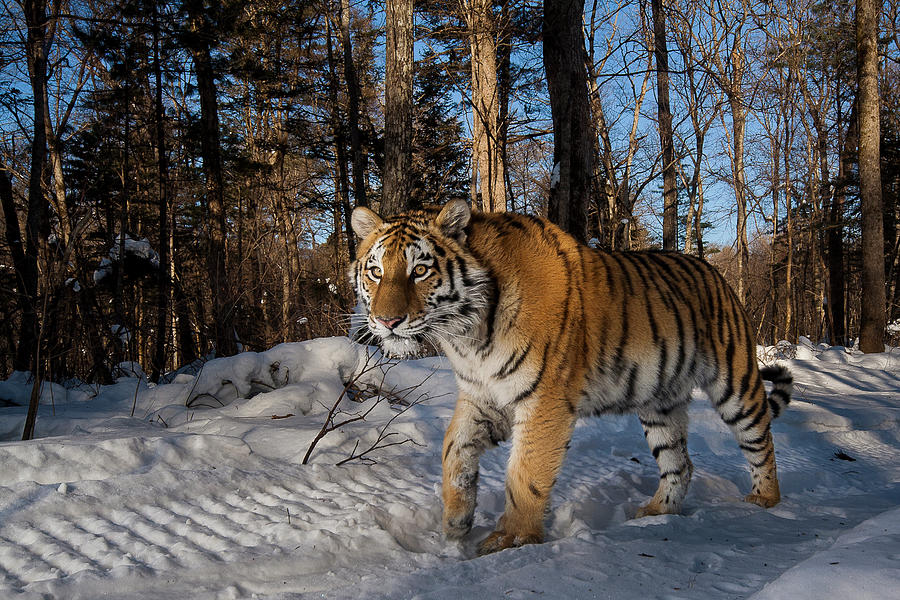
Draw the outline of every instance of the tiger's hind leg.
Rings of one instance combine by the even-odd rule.
[[[736,392],[729,386],[713,386],[709,393],[720,416],[730,428],[751,468],[752,492],[745,497],[745,501],[767,508],[774,506],[781,500],[776,468],[773,440],[770,427],[772,418],[761,379],[757,373],[754,379],[752,374],[744,379],[755,383],[742,385],[743,393]]]
[[[660,472],[660,479],[657,491],[651,500],[637,511],[636,518],[654,515],[679,513],[682,502],[687,492],[693,469],[687,450],[687,433],[688,427],[687,402],[668,410],[641,410],[638,414],[646,438],[652,453],[658,464]]]

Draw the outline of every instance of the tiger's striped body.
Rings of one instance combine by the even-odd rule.
[[[460,394],[445,436],[443,451],[444,533],[455,539],[469,532],[474,512],[480,453],[500,441],[513,438],[506,485],[507,506],[496,530],[480,546],[481,553],[543,540],[543,516],[578,415],[637,412],[661,472],[659,489],[637,516],[678,512],[693,470],[686,449],[688,403],[694,386],[704,389],[736,437],[751,467],[753,488],[747,500],[769,508],[780,500],[769,421],[790,399],[791,376],[779,366],[763,373],[776,386],[767,399],[757,364],[753,334],[744,311],[724,279],[704,261],[674,253],[606,253],[589,249],[545,220],[506,213],[470,213],[464,201],[449,202],[441,212],[414,213],[385,221],[367,209],[357,209],[353,216],[354,229],[363,238],[352,274],[359,296],[367,311],[369,327],[390,353],[409,354],[423,338],[438,345],[452,363]]]

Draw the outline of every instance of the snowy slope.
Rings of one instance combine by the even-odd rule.
[[[792,407],[774,426],[783,502],[769,511],[740,501],[750,484],[746,465],[729,431],[700,394],[692,407],[689,446],[696,471],[682,515],[629,519],[654,490],[659,476],[635,416],[580,421],[555,491],[546,543],[475,558],[474,548],[502,512],[506,444],[484,455],[474,532],[463,544],[447,543],[440,535],[440,443],[454,403],[455,386],[449,367],[440,357],[385,365],[343,337],[293,344],[208,362],[197,375],[179,374],[173,383],[149,388],[141,378],[129,376],[106,388],[46,386],[34,441],[19,442],[29,388],[22,373],[0,384],[0,440],[0,480],[0,598],[470,598],[757,598],[898,598],[900,576],[900,351],[866,356],[809,344],[787,348],[796,384]],[[350,421],[318,440],[306,466],[300,463],[350,380],[334,422]],[[378,443],[384,446],[339,467],[335,464]]]

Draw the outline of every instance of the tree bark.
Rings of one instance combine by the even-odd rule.
[[[787,249],[786,253],[785,282],[785,319],[784,334],[787,339],[797,339],[795,323],[796,319],[794,307],[796,303],[794,291],[794,219],[792,205],[792,172],[791,168],[792,124],[794,117],[793,111],[785,108],[784,145],[782,154],[783,158],[784,178],[783,182],[784,188],[786,213],[785,218],[786,232],[785,236]]]
[[[668,250],[675,250],[677,245],[677,234],[678,226],[676,178],[676,168],[674,156],[673,129],[669,95],[669,70],[666,37],[665,17],[662,0],[651,0],[651,4],[654,36],[654,54],[656,63],[657,85],[658,123],[661,148],[664,205],[663,216],[663,249]]]
[[[880,161],[880,100],[878,86],[878,55],[877,40],[880,5],[874,0],[856,0],[856,42],[857,58],[859,146],[859,166],[862,227],[862,272],[860,350],[867,353],[884,351],[884,336],[886,321],[886,305],[883,226]]]
[[[746,131],[746,109],[744,102],[742,89],[744,62],[744,55],[740,46],[742,37],[736,34],[730,56],[732,72],[732,77],[727,94],[731,112],[733,129],[732,172],[736,201],[737,214],[736,223],[736,248],[738,272],[738,284],[736,292],[740,301],[744,304],[746,296],[747,268],[749,261],[749,246],[747,232],[747,196],[744,157],[744,146]]]
[[[499,107],[498,111],[498,134],[497,143],[499,164],[503,171],[502,176],[504,196],[502,203],[503,210],[508,210],[512,201],[512,183],[508,166],[508,145],[510,121],[509,112],[513,81],[511,56],[512,52],[512,33],[510,23],[510,0],[504,0],[501,7],[500,22],[496,38],[498,96]]]
[[[501,139],[500,100],[498,84],[497,53],[494,18],[491,0],[465,0],[465,19],[469,31],[473,120],[473,156],[479,182],[481,203],[483,210],[493,212],[506,210],[505,167],[502,158]]]
[[[858,146],[858,119],[857,110],[853,109],[850,115],[846,133],[841,146],[838,167],[838,180],[834,192],[830,209],[830,219],[833,228],[828,230],[827,237],[829,264],[829,297],[835,340],[834,344],[843,344],[847,342],[848,333],[847,322],[847,292],[844,267],[843,227],[844,209],[846,202],[847,179],[851,170],[855,152]],[[838,127],[842,127],[839,118]]]
[[[593,172],[590,107],[585,64],[586,53],[582,25],[584,5],[582,0],[545,0],[543,22],[543,54],[548,83],[553,126],[554,151],[548,214],[552,221],[581,241],[587,241],[588,208],[590,204],[591,177]]]
[[[413,70],[414,64],[413,41],[413,0],[385,0],[386,40],[385,91],[385,127],[384,136],[385,156],[384,163],[381,214],[386,217],[409,209],[411,187],[409,179],[412,161],[413,113]]]
[[[159,265],[157,276],[157,292],[156,337],[154,344],[151,377],[152,381],[158,381],[161,374],[165,369],[167,356],[166,352],[169,335],[170,262],[169,249],[170,245],[168,171],[168,153],[165,136],[162,82],[162,69],[160,51],[160,30],[158,6],[155,2],[152,9],[153,68],[155,81],[154,114],[155,140],[157,159],[158,239]]]
[[[808,102],[816,135],[816,150],[819,161],[820,181],[820,192],[825,234],[822,239],[823,261],[827,285],[825,308],[830,344],[843,346],[845,334],[843,324],[843,216],[843,206],[833,189],[828,158],[828,130],[819,107]]]

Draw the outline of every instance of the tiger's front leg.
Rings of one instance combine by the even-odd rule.
[[[476,501],[480,455],[487,449],[506,439],[510,431],[510,420],[507,415],[491,408],[477,404],[464,394],[460,394],[455,411],[444,437],[442,461],[443,532],[450,539],[459,539],[468,533],[472,525]]]
[[[481,555],[505,549],[543,541],[543,523],[545,512],[549,504],[550,493],[562,464],[575,421],[575,415],[568,402],[561,398],[542,398],[534,408],[522,407],[517,411],[516,420],[513,430],[513,444],[507,472],[505,511],[496,528],[480,545],[478,550]]]

